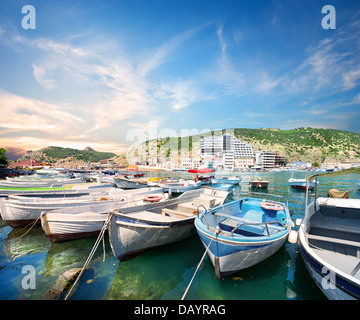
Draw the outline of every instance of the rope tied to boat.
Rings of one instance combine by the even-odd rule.
[[[75,281],[69,290],[69,291],[63,300],[67,300],[71,293],[73,289],[74,288],[88,266],[96,251],[101,241],[103,240],[105,232],[110,221],[113,212],[109,212],[108,215],[107,220],[105,221],[103,226],[95,243],[89,255]],[[105,259],[105,252],[104,255],[103,262]],[[104,241],[103,244],[104,246]]]
[[[220,228],[217,226],[209,244],[206,249],[198,265],[190,282],[186,290],[185,291],[184,295],[182,296],[181,300],[184,300],[185,297],[194,279],[197,272],[205,257],[207,253],[212,242],[216,235],[220,233]]]

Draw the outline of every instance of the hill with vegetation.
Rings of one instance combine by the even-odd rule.
[[[332,129],[300,128],[289,130],[272,129],[264,128],[257,129],[239,128],[233,129],[225,129],[213,131],[203,134],[199,134],[188,137],[167,137],[149,141],[137,147],[131,154],[138,156],[140,161],[144,161],[145,155],[148,160],[152,155],[156,154],[163,160],[170,160],[175,161],[180,158],[180,155],[192,157],[197,157],[200,146],[200,140],[207,136],[218,136],[227,133],[252,145],[254,152],[262,150],[273,151],[279,151],[281,155],[285,156],[289,162],[294,161],[304,161],[313,163],[315,165],[325,162],[352,161],[360,161],[360,134],[346,131]]]
[[[101,160],[113,158],[116,154],[108,152],[100,152],[96,151],[89,147],[88,147],[83,150],[79,150],[70,148],[66,148],[50,146],[36,151],[27,151],[20,159],[16,160],[19,161],[31,159],[35,159],[41,162],[50,163],[67,162],[71,162],[75,163],[82,165],[92,162],[98,162]]]

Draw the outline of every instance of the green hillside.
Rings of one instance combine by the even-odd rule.
[[[81,161],[86,163],[89,161],[94,162],[98,162],[104,159],[108,159],[116,156],[116,154],[108,152],[99,152],[92,149],[88,147],[84,150],[80,150],[68,148],[55,147],[51,146],[35,151],[29,151],[20,159],[17,161],[29,159],[33,158],[41,162],[48,162],[53,163],[61,159],[71,159],[77,161]]]
[[[234,129],[224,129],[182,138],[178,137],[169,137],[148,141],[137,148],[140,151],[135,151],[134,154],[143,155],[139,160],[144,162],[144,149],[148,159],[150,154],[157,154],[159,158],[167,160],[176,160],[179,156],[188,154],[195,157],[199,148],[201,139],[206,136],[215,135],[217,136],[226,133],[230,134],[241,140],[253,145],[254,152],[261,150],[278,151],[290,161],[305,161],[315,163],[337,161],[355,161],[360,160],[360,134],[344,131],[332,129],[300,128],[289,130],[272,129],[264,128],[256,129],[236,128]]]

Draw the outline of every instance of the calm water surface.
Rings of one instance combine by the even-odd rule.
[[[180,300],[190,281],[205,250],[197,235],[177,243],[143,253],[135,259],[120,263],[112,254],[107,235],[105,235],[103,244],[99,246],[90,264],[69,299],[74,300],[104,300],[108,299],[155,300]],[[19,299],[43,299],[44,293],[51,288],[58,277],[68,269],[83,266],[95,242],[96,237],[55,244],[50,242],[39,225],[24,234],[28,230],[13,229],[0,221],[0,300]],[[198,300],[218,300],[275,299],[279,300],[294,299],[305,300],[326,298],[308,275],[297,245],[287,242],[275,255],[257,265],[222,280],[216,279],[213,266],[210,260],[206,257],[197,273],[185,299]],[[305,192],[291,189],[288,183],[291,173],[241,173],[242,181],[236,188],[232,197],[236,199],[249,189],[249,181],[257,177],[270,180],[270,184],[265,193],[280,195],[286,197],[293,212],[293,221],[304,216]],[[329,189],[334,187],[340,190],[349,190],[351,198],[359,198],[360,193],[356,186],[357,176],[351,174],[340,178],[321,178],[318,189],[320,194],[325,196]],[[26,273],[22,273],[23,266],[32,265],[36,271],[36,288],[24,290],[22,286],[22,281]],[[148,176],[166,176],[170,173],[150,173]],[[305,173],[294,173],[294,178],[303,178]],[[181,173],[171,173],[174,178]]]

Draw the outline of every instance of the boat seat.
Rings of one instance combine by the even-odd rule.
[[[249,209],[245,214],[243,218],[245,222],[253,222],[260,223],[264,221],[264,219],[265,213],[261,211],[257,211],[253,209]]]
[[[172,216],[177,217],[181,219],[189,217],[195,217],[195,215],[191,213],[184,212],[184,211],[168,209],[169,208],[163,208],[161,212],[162,215],[167,216]]]
[[[347,219],[347,220],[339,218],[333,217],[328,217],[321,214],[317,214],[310,218],[310,224],[311,228],[317,229],[321,229],[330,231],[336,231],[349,233],[360,234],[359,222],[354,219]]]
[[[224,220],[219,223],[220,228],[223,230],[230,232],[237,226],[240,224],[245,223],[258,223],[260,222],[246,220],[242,218],[235,216],[219,213],[215,213],[215,215],[219,216],[224,218]],[[233,232],[235,233],[248,236],[262,236],[268,233],[266,231],[265,225],[244,225]]]
[[[215,197],[211,197],[201,196],[202,197],[195,198],[193,201],[182,203],[178,205],[178,209],[182,210],[189,213],[193,213],[193,211],[197,210],[197,208],[201,205],[202,205],[206,208],[209,209],[215,206],[216,204],[216,199],[213,198]]]
[[[316,240],[328,242],[345,245],[360,248],[360,242],[347,240],[336,238],[329,237],[316,235],[310,234],[308,234],[307,237],[311,240]]]

